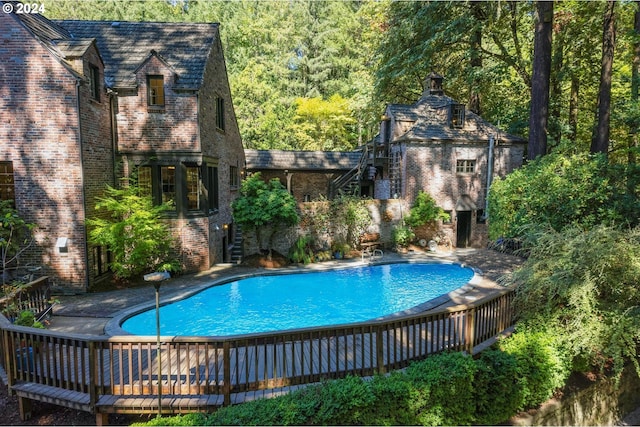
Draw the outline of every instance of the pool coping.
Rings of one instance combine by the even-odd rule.
[[[160,307],[188,298],[209,288],[248,278],[292,274],[305,274],[326,271],[347,269],[378,265],[401,264],[445,264],[458,265],[464,268],[470,268],[474,274],[466,284],[454,290],[408,309],[364,321],[365,322],[390,320],[412,315],[434,309],[450,302],[454,297],[463,295],[476,288],[484,279],[483,274],[481,270],[467,264],[443,259],[404,259],[392,261],[382,260],[350,263],[342,265],[329,265],[315,264],[313,269],[296,267],[279,268],[249,272],[242,272],[221,278],[215,279],[211,282],[200,284],[186,290],[176,291],[160,299]],[[138,314],[155,308],[155,302],[147,301],[122,310],[115,313],[111,319],[104,325],[104,334],[108,336],[142,336],[127,332],[121,327],[125,320]],[[249,336],[253,334],[240,334],[219,336],[206,335],[207,338],[218,339],[228,339],[236,337]],[[322,326],[340,327],[348,325],[355,325],[363,322],[352,322],[348,323]],[[319,328],[315,326],[310,329]],[[172,336],[162,336],[167,338]]]

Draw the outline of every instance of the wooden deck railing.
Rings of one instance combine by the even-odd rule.
[[[323,379],[344,377],[349,374],[367,376],[405,367],[412,361],[446,350],[472,352],[474,347],[498,335],[512,325],[514,316],[512,306],[513,292],[506,289],[494,295],[467,305],[389,319],[346,325],[227,337],[162,337],[159,350],[156,337],[65,335],[51,331],[13,326],[5,317],[0,317],[2,364],[7,374],[9,386],[21,398],[36,399],[102,414],[113,412],[154,412],[158,410],[157,393],[161,391],[163,413],[175,413],[209,409],[242,400],[246,393],[259,392],[317,382]],[[161,379],[158,378],[158,351],[161,352]]]

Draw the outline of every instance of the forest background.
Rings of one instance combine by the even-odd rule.
[[[245,1],[171,0],[122,1],[118,0],[44,0],[47,18],[56,19],[114,20],[180,22],[219,22],[235,110],[246,149],[350,150],[370,140],[377,133],[380,116],[388,103],[414,103],[421,96],[423,79],[432,71],[444,75],[445,92],[503,130],[526,138],[528,134],[533,66],[536,3],[515,1],[438,1],[434,2],[348,1]],[[596,125],[604,26],[609,1],[568,1],[554,3],[553,16],[553,39],[549,85],[548,152],[562,143],[572,151],[587,152]],[[638,3],[615,2],[615,57],[612,74],[609,156],[626,161],[631,148],[637,147],[636,136],[640,111],[632,86],[634,62],[639,36],[633,25]]]

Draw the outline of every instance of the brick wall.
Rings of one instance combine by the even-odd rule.
[[[138,88],[137,92],[123,93],[118,97],[118,112],[117,116],[118,134],[118,148],[120,152],[165,152],[176,151],[201,152],[197,126],[197,96],[192,92],[175,92],[174,87],[174,73],[156,56],[152,55],[136,74]],[[164,75],[164,109],[148,107],[147,93],[147,75]]]
[[[83,176],[88,170],[81,167],[81,156],[90,157],[94,149],[100,152],[104,121],[95,120],[95,110],[83,110],[80,115],[83,128],[87,133],[87,146],[81,146],[78,133],[79,125],[76,80],[70,71],[64,67],[9,14],[1,14],[0,20],[0,160],[13,162],[17,209],[26,220],[39,224],[35,236],[37,244],[21,261],[44,266],[43,273],[50,275],[54,285],[73,291],[84,291],[86,287],[86,238],[83,224],[85,216],[83,191],[91,192],[90,185],[83,186],[91,177]],[[69,238],[68,254],[62,257],[55,249],[57,237]],[[85,96],[86,86],[80,86],[80,97]],[[93,109],[101,110],[102,106],[94,106]],[[110,141],[107,131],[105,141]]]
[[[228,252],[233,242],[233,221],[231,203],[239,196],[239,186],[231,186],[231,166],[235,167],[239,174],[244,175],[245,162],[244,151],[233,105],[221,43],[218,36],[212,47],[205,69],[203,84],[200,91],[199,115],[200,119],[198,123],[202,147],[202,153],[205,159],[217,162],[219,174],[219,208],[217,212],[209,216],[209,265],[230,260],[223,257],[225,244],[228,259]],[[224,98],[224,110],[225,126],[224,130],[218,129],[216,125],[216,97]],[[230,225],[231,233],[224,232],[224,224]],[[238,183],[243,178],[239,176]]]

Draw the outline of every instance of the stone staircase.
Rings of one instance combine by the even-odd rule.
[[[233,245],[231,251],[231,263],[236,264],[241,264],[243,259],[243,241],[242,230],[239,224],[235,224],[235,233]]]

